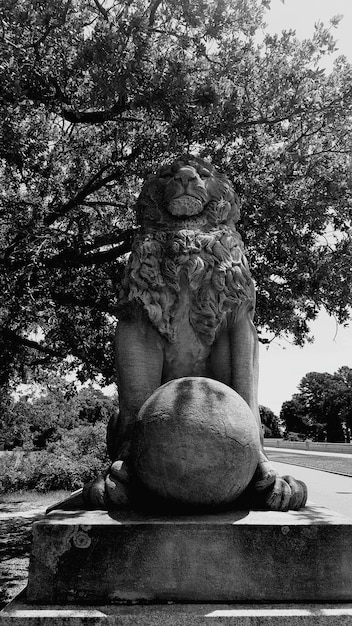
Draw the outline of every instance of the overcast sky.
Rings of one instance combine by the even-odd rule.
[[[315,342],[302,348],[294,347],[284,340],[271,344],[268,349],[261,345],[260,352],[260,371],[259,402],[279,414],[282,402],[290,399],[297,390],[297,385],[306,373],[312,371],[333,373],[341,366],[346,365],[352,368],[352,325],[347,328],[337,327],[334,319],[322,312],[317,321],[311,325],[311,330],[315,338]],[[271,33],[291,28],[296,30],[297,37],[303,38],[312,36],[315,21],[320,20],[327,24],[332,17],[339,14],[344,16],[337,28],[331,31],[338,42],[338,54],[345,54],[352,63],[352,0],[284,0],[272,0],[271,10],[267,12],[265,20]]]

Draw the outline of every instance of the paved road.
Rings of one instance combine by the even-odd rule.
[[[273,465],[281,475],[289,474],[300,480],[302,480],[307,484],[309,501],[310,503],[319,504],[351,518],[352,520],[352,478],[328,472],[311,469],[289,464],[276,462],[272,462]]]

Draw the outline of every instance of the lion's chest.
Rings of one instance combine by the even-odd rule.
[[[208,358],[212,347],[203,341],[191,322],[193,305],[192,300],[192,294],[185,273],[181,278],[178,302],[173,319],[173,342],[165,341],[165,353],[163,377],[163,382],[184,376],[206,376],[209,374],[208,369]]]
[[[219,331],[230,319],[238,315],[241,308],[253,300],[253,283],[239,238],[224,230],[204,234],[191,231],[180,231],[176,233],[154,233],[143,236],[136,241],[131,255],[125,277],[123,301],[140,305],[146,311],[151,322],[170,344],[182,346],[188,343],[193,352],[189,357],[196,359],[199,350],[199,361],[204,360]]]

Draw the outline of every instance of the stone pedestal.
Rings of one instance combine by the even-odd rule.
[[[135,513],[110,513],[103,511],[54,511],[43,520],[34,524],[32,550],[27,598],[30,603],[43,604],[89,604],[94,605],[127,603],[247,603],[352,602],[352,520],[321,507],[309,506],[300,511],[284,513],[273,512],[235,511],[213,515],[168,517],[150,517]]]

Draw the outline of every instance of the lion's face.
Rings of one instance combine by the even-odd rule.
[[[211,164],[196,157],[186,155],[179,158],[171,164],[160,169],[157,174],[149,177],[144,186],[137,203],[138,222],[145,228],[164,228],[168,230],[193,229],[207,230],[223,224],[233,224],[239,220],[239,200],[229,180],[215,169]]]

